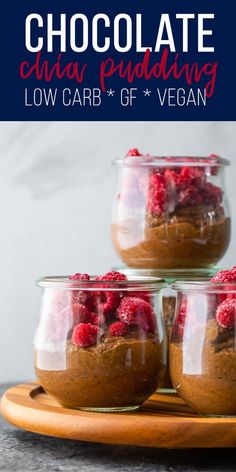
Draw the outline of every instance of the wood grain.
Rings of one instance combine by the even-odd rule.
[[[1,412],[5,419],[17,427],[36,433],[69,439],[103,443],[165,448],[203,448],[236,447],[236,418],[205,418],[197,416],[175,395],[154,394],[143,406],[139,411],[128,413],[94,413],[62,408],[55,400],[45,393],[37,383],[18,385],[7,390],[1,399]]]

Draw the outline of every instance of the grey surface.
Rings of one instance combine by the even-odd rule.
[[[0,472],[29,472],[33,471],[42,472],[114,472],[118,471],[147,472],[152,471],[165,472],[169,471],[178,472],[197,471],[195,472],[212,471],[217,472],[227,471],[236,472],[236,449],[192,450],[166,450],[120,446],[113,446],[71,441],[53,438],[18,430],[7,423],[0,416]],[[0,390],[0,395],[7,388],[6,384]]]
[[[45,275],[67,274],[76,272],[101,273],[107,271],[111,266],[119,264],[119,259],[112,247],[110,231],[112,201],[115,190],[116,175],[110,161],[115,157],[122,156],[132,147],[139,147],[142,152],[163,155],[206,155],[214,153],[228,157],[232,162],[231,168],[227,173],[227,187],[230,198],[233,220],[233,230],[230,248],[222,262],[223,265],[236,265],[236,161],[235,157],[236,143],[236,122],[100,122],[2,122],[0,126],[0,298],[1,313],[0,348],[0,382],[8,382],[34,378],[32,350],[34,331],[39,310],[40,290],[35,287],[35,279]],[[20,335],[20,348],[17,356],[12,356],[12,345],[19,346]]]

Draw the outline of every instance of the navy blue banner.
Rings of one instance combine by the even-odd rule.
[[[10,0],[2,6],[0,34],[1,40],[1,69],[0,92],[1,97],[0,120],[7,120],[151,120],[236,120],[235,77],[235,9],[233,2],[215,2],[207,0],[189,1],[166,0],[155,2],[147,0],[132,2],[122,0],[112,3],[105,1],[64,1],[27,0],[17,3]]]

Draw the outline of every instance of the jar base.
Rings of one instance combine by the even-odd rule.
[[[98,408],[100,407],[79,407],[77,408],[78,410],[91,412],[98,413],[112,413],[129,412],[137,410],[140,408],[140,405],[136,405],[134,406],[115,407],[110,407],[108,408],[104,407]]]

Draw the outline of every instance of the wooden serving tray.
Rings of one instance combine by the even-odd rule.
[[[127,413],[95,413],[63,408],[36,383],[18,385],[7,390],[1,399],[1,411],[5,419],[17,427],[33,432],[56,437],[84,441],[122,445],[128,445],[165,448],[203,448],[236,447],[236,418],[205,418],[196,416],[183,402],[180,398],[173,394],[154,394],[143,406],[139,411]]]

